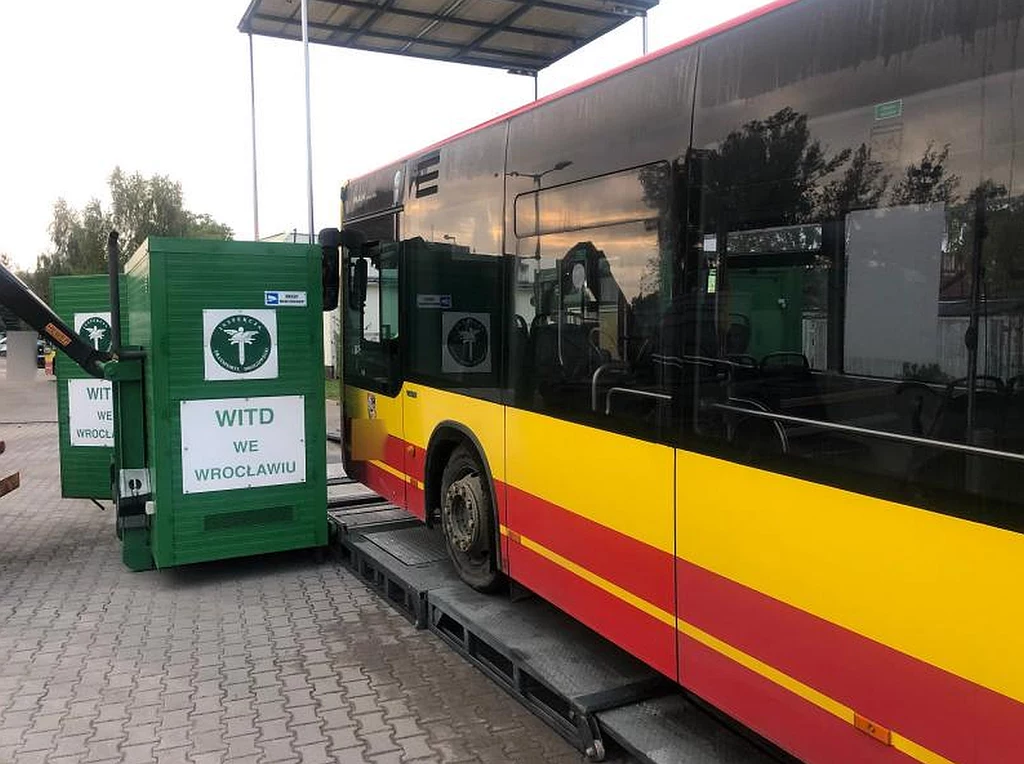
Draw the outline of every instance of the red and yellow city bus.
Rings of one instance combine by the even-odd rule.
[[[482,591],[512,578],[798,757],[810,762],[1024,762],[1024,141],[1024,3],[1007,0],[787,0],[501,117],[346,184],[343,227],[366,242],[346,249],[343,266],[345,454],[351,474],[441,530],[459,574]]]

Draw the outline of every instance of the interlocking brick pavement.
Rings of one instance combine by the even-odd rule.
[[[0,425],[8,446],[2,466],[22,470],[23,486],[0,501],[0,764],[167,763],[375,762],[581,762],[581,756],[556,734],[429,633],[416,630],[345,569],[304,552],[133,574],[122,566],[112,511],[102,512],[89,502],[59,499],[56,424]],[[0,423],[12,412],[1,400]]]

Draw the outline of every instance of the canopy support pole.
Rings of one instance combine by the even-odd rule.
[[[306,135],[307,173],[308,230],[310,242],[314,241],[315,229],[314,230],[313,168],[311,126],[310,89],[309,40],[308,31],[308,0],[301,0],[301,20],[304,55],[305,101]]]
[[[251,116],[252,150],[252,173],[253,195],[253,238],[255,242],[259,240],[258,195],[257,152],[256,127],[255,90],[253,36],[251,30],[248,34],[249,40]]]

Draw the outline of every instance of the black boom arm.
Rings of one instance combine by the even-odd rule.
[[[46,335],[55,345],[88,373],[96,378],[103,378],[103,363],[110,360],[112,356],[108,353],[97,351],[81,338],[68,326],[19,279],[4,266],[0,264],[0,303],[9,308],[17,316],[39,332]]]

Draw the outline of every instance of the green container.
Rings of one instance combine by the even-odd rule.
[[[126,264],[122,308],[127,326],[125,344],[143,348],[146,465],[153,499],[146,509],[149,547],[157,567],[324,545],[327,541],[325,407],[323,371],[320,249],[309,245],[150,238]]]
[[[54,371],[58,381],[57,395],[60,448],[61,491],[65,498],[111,499],[111,462],[113,451],[113,412],[111,383],[93,378],[62,353],[56,354]],[[100,349],[109,350],[111,340],[110,328],[109,276],[103,275],[55,277],[51,279],[52,307],[57,314],[89,342]]]

